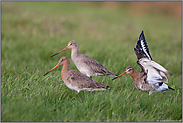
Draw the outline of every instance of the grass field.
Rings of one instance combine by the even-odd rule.
[[[154,122],[182,122],[182,40],[181,19],[172,14],[168,14],[161,9],[142,11],[131,10],[129,4],[122,2],[115,4],[99,3],[89,2],[85,3],[81,2],[1,2],[2,13],[1,16],[1,106],[1,122],[9,121],[20,122],[99,122],[145,122],[149,121]],[[94,92],[90,92],[84,91],[80,93],[81,98],[78,98],[77,92],[67,88],[63,82],[60,74],[61,66],[46,76],[43,76],[46,72],[56,65],[62,56],[66,56],[71,60],[70,55],[71,51],[68,50],[54,57],[50,58],[50,56],[66,47],[69,41],[74,40],[79,44],[79,53],[88,55],[99,62],[107,68],[118,75],[123,72],[127,66],[133,66],[137,72],[142,69],[136,63],[137,59],[133,49],[135,47],[138,37],[143,29],[152,58],[171,72],[173,76],[167,75],[169,81],[168,85],[176,90],[156,93],[149,96],[148,93],[142,92],[134,88],[134,83],[132,78],[128,74],[113,81],[111,77],[100,76],[93,79],[110,86],[110,90]],[[77,70],[72,60],[70,69]],[[141,7],[136,6],[137,10],[141,9]]]

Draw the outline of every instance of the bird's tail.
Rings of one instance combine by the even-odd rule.
[[[164,83],[162,82],[160,82],[155,85],[158,86],[158,90],[157,88],[156,92],[170,90],[176,90],[170,87]]]

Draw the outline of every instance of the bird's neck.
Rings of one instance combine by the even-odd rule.
[[[72,49],[71,53],[71,57],[73,60],[73,58],[78,56],[79,54],[79,47],[76,47]]]
[[[133,79],[135,82],[136,80],[139,75],[139,73],[134,70],[135,71],[131,74],[129,74]]]
[[[64,75],[65,74],[69,71],[70,67],[70,61],[65,61],[68,63],[63,64],[63,67],[61,73],[62,78]]]

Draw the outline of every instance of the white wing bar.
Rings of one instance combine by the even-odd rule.
[[[168,73],[166,74],[172,75],[169,71],[159,64],[147,58],[141,58],[140,60],[139,58],[139,63],[143,68],[146,72],[147,70],[147,79],[149,83],[154,84],[158,82],[164,81],[164,82],[168,83],[168,79],[167,78],[163,72]]]

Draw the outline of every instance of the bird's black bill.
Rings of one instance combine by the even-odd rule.
[[[119,78],[117,77],[116,77],[111,80],[113,81],[115,79]]]
[[[57,53],[51,56],[49,57],[52,57],[60,53]]]
[[[48,72],[44,74],[44,76],[59,66],[60,64],[59,63],[49,71]]]
[[[112,79],[113,80],[118,78],[124,75],[125,74],[127,74],[126,70],[125,72],[124,72],[118,76]]]
[[[68,47],[67,47],[62,50],[58,52],[51,56],[52,57],[68,49]]]
[[[50,71],[48,71],[48,72],[44,74],[44,76],[48,74]]]

